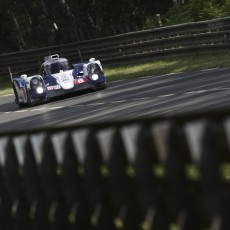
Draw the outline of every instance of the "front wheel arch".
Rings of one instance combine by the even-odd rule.
[[[26,107],[24,106],[26,105],[19,102],[19,97],[18,92],[16,88],[15,84],[17,84],[17,82],[13,82],[13,89],[15,96],[15,102],[18,106],[20,108]]]

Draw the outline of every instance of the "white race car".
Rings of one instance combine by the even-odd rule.
[[[44,102],[54,97],[74,92],[76,92],[88,89],[93,89],[106,88],[107,85],[102,66],[100,61],[92,57],[88,62],[71,65],[66,58],[62,58],[57,54],[46,57],[44,62],[40,68],[39,74],[31,76],[28,76],[25,74],[18,76],[12,79],[13,84],[13,88],[15,95],[15,100],[16,104],[20,107],[25,106],[30,106]]]

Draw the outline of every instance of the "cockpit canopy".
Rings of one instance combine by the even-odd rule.
[[[45,62],[44,65],[44,71],[45,75],[49,75],[59,73],[63,71],[69,70],[70,68],[70,67],[69,63],[67,59],[61,58],[62,59],[55,60],[51,62]]]

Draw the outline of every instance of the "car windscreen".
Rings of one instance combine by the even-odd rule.
[[[62,71],[65,71],[69,69],[69,65],[68,61],[64,61],[60,62],[53,62],[48,64],[44,66],[44,70],[47,75],[59,73]]]

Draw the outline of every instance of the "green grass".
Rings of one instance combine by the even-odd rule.
[[[104,68],[105,74],[109,82],[110,81],[123,79],[136,78],[146,76],[153,76],[171,73],[187,72],[196,70],[200,70],[212,68],[217,68],[230,67],[230,52],[226,52],[224,53],[219,53],[200,55],[193,55],[177,57],[172,57],[145,62],[140,63],[136,64],[132,64],[114,67],[108,67]],[[9,76],[8,79],[4,78],[0,79],[0,95],[9,94],[13,93],[11,86],[11,82]]]
[[[10,77],[7,78],[5,75],[3,78],[0,78],[0,95],[12,94],[13,92],[11,85],[12,85],[11,82]]]
[[[212,68],[217,68],[230,67],[230,52],[226,53],[220,53],[209,55],[194,55],[178,57],[173,57],[161,59],[133,65],[126,65],[114,68],[115,67],[105,68],[106,76],[111,80],[113,80],[125,78],[125,79],[130,78],[134,78],[146,76],[152,76],[165,74],[170,73],[188,72],[195,70],[200,70]]]

